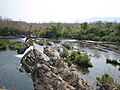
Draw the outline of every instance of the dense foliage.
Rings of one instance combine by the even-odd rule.
[[[84,68],[91,67],[92,67],[92,63],[91,63],[89,58],[88,55],[79,53],[80,52],[73,51],[69,54],[67,50],[62,50],[64,51],[60,52],[60,56],[61,58],[65,58],[68,63],[69,67],[72,63],[74,63],[79,66]]]
[[[69,57],[70,57],[71,61],[75,62],[78,66],[85,67],[85,68],[88,67],[92,67],[92,63],[91,63],[89,58],[88,55],[79,53],[80,52],[73,51],[72,52]]]
[[[99,21],[91,23],[83,22],[85,23],[28,23],[20,21],[13,21],[10,19],[6,19],[0,18],[0,36],[19,36],[24,35],[29,36],[31,34],[35,35],[39,37],[52,38],[73,38],[83,40],[95,40],[100,41],[115,42],[120,43],[120,23],[114,22],[105,22]]]
[[[60,33],[61,28],[59,24],[55,25],[54,25],[45,29],[40,32],[38,32],[38,34],[40,37],[53,38],[60,38],[61,36],[61,31]]]
[[[84,67],[92,67],[92,65],[89,58],[88,59],[88,55],[84,55],[83,53],[83,55],[81,54],[79,55],[77,55],[76,58],[76,62],[79,66]]]
[[[6,36],[4,37],[9,36],[20,36],[25,35],[25,32],[18,29],[17,29],[10,27],[4,27],[0,28],[0,36]]]
[[[45,30],[41,30],[37,32],[37,34],[39,37],[52,38],[73,38],[83,40],[92,40],[103,41],[112,42],[116,42],[120,43],[120,25],[119,23],[105,22],[97,21],[99,22],[90,23],[84,22],[86,23],[81,23],[79,24],[79,28],[78,28],[75,30],[73,26],[73,24],[67,24],[63,26],[62,24],[58,23],[57,24],[44,29]]]

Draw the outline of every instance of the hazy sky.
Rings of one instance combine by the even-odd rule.
[[[67,22],[76,21],[80,19],[85,19],[95,17],[119,17],[120,15],[120,0],[0,0],[0,16],[4,17],[8,17],[13,19],[14,20],[20,20],[30,22],[47,22],[51,21],[62,22]]]

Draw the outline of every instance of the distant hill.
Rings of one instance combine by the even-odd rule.
[[[95,18],[83,19],[78,20],[78,22],[94,22],[98,21],[109,22],[120,22],[120,17],[93,17]]]

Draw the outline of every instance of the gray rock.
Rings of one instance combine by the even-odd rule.
[[[70,71],[70,69],[67,65],[62,59],[57,59],[53,58],[52,57],[50,61],[45,61],[42,56],[37,50],[33,50],[32,52],[32,50],[27,53],[26,54],[22,59],[21,61],[22,65],[22,66],[25,70],[27,73],[31,73],[32,81],[33,79],[34,89],[37,90],[91,90],[91,89],[88,85],[84,84],[84,81],[80,81],[83,79],[81,79],[76,75]]]

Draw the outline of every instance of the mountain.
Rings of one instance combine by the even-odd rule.
[[[78,20],[78,22],[94,22],[98,21],[109,22],[120,22],[120,17],[93,17],[95,18],[83,19]]]

